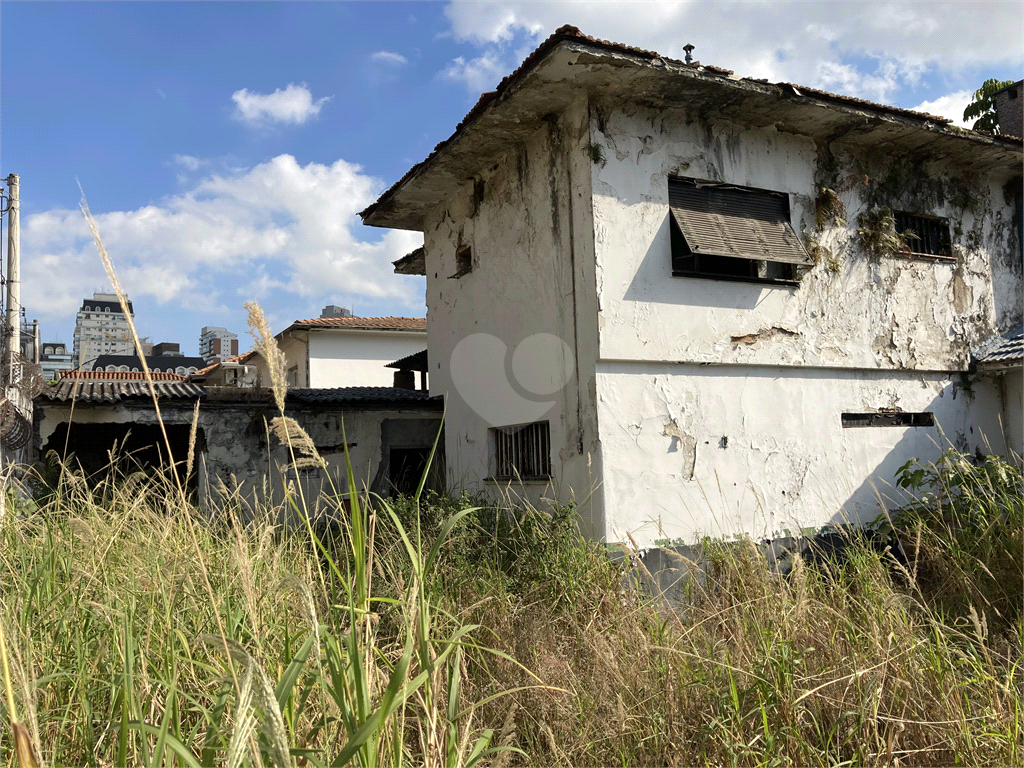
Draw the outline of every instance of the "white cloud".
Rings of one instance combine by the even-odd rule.
[[[910,109],[948,118],[952,120],[954,125],[966,128],[970,128],[974,122],[973,118],[968,124],[963,121],[963,113],[967,106],[973,99],[973,91],[964,90],[948,94],[931,101],[924,101]]]
[[[498,2],[451,0],[445,11],[456,39],[474,42],[483,49],[503,48],[525,36],[534,45],[564,23],[574,24],[586,34],[658,52],[682,60],[684,44],[694,43],[696,60],[735,70],[738,74],[829,89],[864,98],[885,100],[906,86],[914,87],[926,72],[938,72],[950,79],[972,75],[981,66],[1007,66],[1009,78],[1024,62],[1020,41],[1024,5],[984,0],[900,0],[842,4],[793,0],[730,2],[667,1],[639,5],[632,0],[593,2],[586,0],[502,0]],[[504,75],[519,63],[508,61],[502,69]]]
[[[278,88],[271,94],[251,93],[244,88],[231,95],[236,105],[236,118],[249,123],[257,124],[271,122],[302,124],[319,113],[322,107],[331,97],[325,97],[314,101],[311,93],[305,85],[290,84],[283,90]]]
[[[399,65],[403,65],[407,63],[407,58],[398,53],[387,51],[377,51],[370,56],[371,60],[387,64]]]
[[[311,163],[301,167],[291,155],[282,155],[242,173],[229,176],[209,175],[188,191],[135,210],[96,213],[97,224],[124,286],[132,298],[149,297],[187,309],[208,310],[226,289],[225,303],[235,304],[235,287],[244,283],[257,295],[283,291],[297,296],[330,298],[341,294],[365,302],[386,300],[413,310],[422,306],[422,284],[418,278],[393,275],[391,262],[422,244],[422,234],[391,231],[370,242],[375,232],[364,228],[356,215],[384,188],[381,181],[362,173],[360,167],[340,160],[330,165]],[[41,317],[56,318],[72,315],[82,298],[107,281],[80,211],[58,209],[28,216],[22,223],[24,304],[37,308]]]
[[[443,76],[453,80],[463,82],[471,93],[476,94],[492,90],[511,69],[508,63],[504,62],[499,52],[493,48],[487,50],[482,56],[468,60],[463,57],[456,58],[443,72]]]
[[[174,157],[174,162],[179,165],[183,166],[190,171],[195,171],[204,166],[209,164],[209,161],[200,159],[189,155],[176,154]]]

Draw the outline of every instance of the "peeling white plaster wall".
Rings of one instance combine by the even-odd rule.
[[[510,145],[504,154],[479,158],[480,177],[466,181],[428,217],[424,234],[426,268],[431,393],[447,395],[446,450],[450,487],[523,498],[542,506],[542,497],[579,501],[580,526],[585,535],[601,538],[605,525],[596,515],[600,490],[594,490],[600,474],[596,419],[594,365],[597,341],[589,154],[590,133],[586,102],[583,98],[559,114],[540,122],[525,143]],[[485,479],[492,475],[490,427],[542,420],[550,421],[552,483],[515,484],[511,489]],[[553,334],[565,343],[576,363],[568,384],[551,396],[534,396],[520,384],[547,376],[543,361],[520,357],[514,370],[511,360],[517,345],[536,333]],[[478,361],[478,376],[467,376],[460,367],[458,385],[453,381],[451,360],[458,343],[471,334],[488,334],[499,342],[496,359]],[[459,246],[472,247],[473,271],[456,279],[456,251]],[[514,392],[496,413],[487,404],[499,396],[494,377]],[[521,408],[509,407],[516,397],[522,399]]]
[[[591,112],[593,211],[600,340],[597,382],[606,541],[622,541],[631,533],[642,547],[661,539],[693,541],[701,535],[768,535],[842,519],[873,519],[878,513],[878,491],[890,496],[893,471],[911,457],[935,458],[947,443],[936,428],[841,428],[840,414],[893,407],[934,413],[949,441],[966,450],[1004,451],[999,389],[986,377],[972,377],[973,400],[957,388],[959,371],[967,370],[970,348],[1021,319],[1021,268],[1012,227],[1012,209],[997,173],[981,182],[956,169],[924,164],[910,170],[919,175],[888,195],[892,208],[951,218],[956,263],[865,255],[856,241],[857,216],[880,197],[877,184],[893,178],[905,158],[847,155],[833,146],[838,169],[833,180],[847,209],[847,225],[815,230],[815,199],[821,179],[820,149],[811,139],[775,131],[693,121],[672,110],[647,110],[619,104],[595,104]],[[667,179],[673,174],[789,193],[793,228],[830,249],[835,259],[811,268],[797,288],[672,277]],[[934,179],[947,174],[969,193],[957,201],[934,194]]]
[[[728,537],[743,533],[757,537],[778,535],[832,522],[873,520],[879,513],[880,498],[892,509],[904,498],[893,486],[895,470],[911,457],[934,458],[951,443],[968,452],[1002,453],[1005,449],[998,413],[999,390],[991,380],[982,376],[972,383],[973,399],[942,374],[761,366],[702,366],[638,363],[598,363],[599,423],[605,462],[605,491],[608,541],[624,541],[630,533],[642,547],[666,538],[691,543],[703,536]],[[908,412],[932,412],[939,426],[842,428],[841,413],[871,412],[881,408],[900,408]]]
[[[910,189],[891,203],[916,213],[944,216],[961,226],[953,241],[957,263],[889,257],[874,261],[862,253],[854,238],[858,216],[865,209],[867,192],[905,158],[838,156],[839,181],[851,186],[839,195],[846,205],[848,227],[828,226],[822,234],[814,232],[818,149],[812,139],[766,129],[745,129],[729,124],[687,123],[674,111],[608,107],[594,109],[592,140],[604,159],[593,165],[594,217],[601,324],[600,359],[966,371],[970,347],[1021,320],[1021,269],[1014,249],[1011,205],[1004,199],[1001,177],[982,184],[963,179],[975,195],[978,213],[956,208],[950,199],[936,205],[923,191]],[[714,180],[788,193],[796,233],[815,237],[837,257],[838,274],[821,263],[804,276],[799,288],[672,277],[667,178],[674,175]],[[928,178],[951,173],[947,167],[916,168],[926,188]],[[734,344],[731,339],[769,332],[775,337],[751,344]],[[854,183],[859,173],[868,173],[869,186]],[[997,269],[994,286],[990,255]]]

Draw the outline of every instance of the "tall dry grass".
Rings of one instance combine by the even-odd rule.
[[[512,764],[1021,765],[1022,538],[1024,485],[1018,466],[992,457],[979,464],[952,452],[935,465],[906,465],[899,479],[918,501],[883,521],[910,555],[904,563],[851,532],[849,545],[828,558],[796,563],[788,577],[773,572],[751,544],[704,543],[708,579],[692,583],[687,602],[672,612],[625,586],[622,567],[576,536],[573,508],[499,510],[467,499],[423,498],[423,481],[412,499],[371,499],[359,492],[350,468],[333,529],[315,529],[299,486],[284,502],[304,525],[294,530],[279,527],[282,511],[268,506],[241,522],[229,497],[216,509],[197,509],[174,473],[119,473],[114,459],[107,480],[91,485],[57,461],[41,477],[37,504],[11,494],[0,537],[3,674],[3,760],[61,765],[508,765]],[[295,463],[321,461],[307,436],[284,413],[284,380],[274,339],[258,306],[248,308],[281,413],[267,429],[287,446]]]
[[[227,508],[213,518],[179,501],[171,481],[137,473],[91,488],[65,472],[58,492],[37,509],[25,504],[1,534],[5,588],[0,602],[18,708],[45,764],[452,764],[1021,765],[1021,483],[1018,469],[994,459],[981,466],[959,461],[922,468],[944,487],[942,507],[955,502],[979,524],[975,530],[953,529],[925,475],[918,486],[920,503],[891,518],[910,558],[904,565],[855,537],[842,553],[818,562],[798,562],[786,578],[772,571],[753,546],[705,543],[709,577],[675,613],[656,610],[653,602],[623,585],[622,567],[575,537],[572,509],[500,511],[463,499],[400,499],[354,510],[351,527],[329,536],[277,527],[275,509],[242,526]],[[962,601],[952,600],[953,582],[931,573],[935,562],[954,564]],[[1006,552],[998,571],[980,560],[971,565],[969,549]],[[223,626],[239,685],[232,680],[219,627]],[[197,563],[189,527],[196,531],[203,564]],[[215,600],[202,581],[205,569]]]

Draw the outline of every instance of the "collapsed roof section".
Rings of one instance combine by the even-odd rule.
[[[975,172],[996,168],[1020,169],[1022,139],[990,135],[950,126],[948,119],[795,85],[736,77],[728,70],[670,59],[656,53],[586,36],[573,26],[564,26],[551,35],[490,93],[483,94],[452,135],[360,214],[365,225],[421,231],[426,213],[511,144],[518,143],[542,125],[544,116],[561,112],[583,93],[588,95],[684,112],[687,119],[722,120],[754,128],[774,126],[779,131],[807,136],[835,147],[868,148],[947,161]]]

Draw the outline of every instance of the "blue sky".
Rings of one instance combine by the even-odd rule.
[[[45,340],[71,340],[77,306],[107,283],[78,208],[80,182],[136,311],[138,331],[156,341],[179,341],[185,353],[195,353],[202,325],[224,325],[238,333],[246,349],[243,301],[258,298],[276,330],[331,303],[352,307],[358,315],[424,315],[422,278],[394,276],[389,263],[423,242],[420,235],[363,228],[356,214],[450,133],[482,91],[490,89],[556,27],[571,22],[588,34],[681,57],[688,41],[702,62],[734,69],[738,74],[800,83],[866,99],[958,117],[974,89],[986,78],[1019,79],[1024,71],[1024,11],[1020,2],[638,2],[601,1],[398,3],[45,3],[4,1],[0,13],[0,175],[21,174],[23,300],[29,318],[39,318]]]

